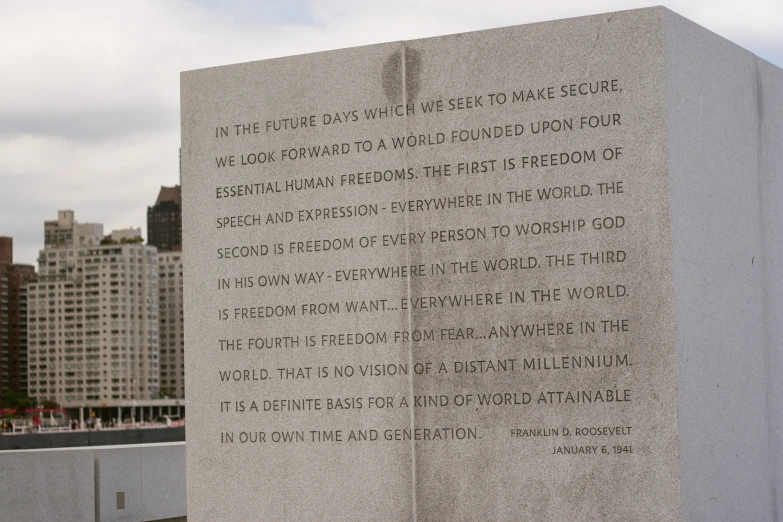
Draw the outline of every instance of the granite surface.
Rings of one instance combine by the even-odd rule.
[[[743,407],[706,391],[713,383],[707,354],[718,330],[699,338],[699,319],[752,329],[780,299],[779,290],[738,315],[707,290],[739,269],[739,264],[700,272],[701,250],[724,245],[720,229],[682,227],[692,212],[723,210],[698,197],[700,180],[683,159],[697,113],[685,93],[698,92],[700,82],[689,69],[711,43],[686,57],[680,52],[707,31],[687,26],[661,7],[412,41],[390,43],[182,73],[182,165],[186,346],[188,510],[189,520],[515,520],[558,521],[699,520],[702,514],[769,514],[772,500],[767,493],[727,511],[728,498],[713,510],[703,506],[710,479],[725,489],[731,480],[704,476],[727,469],[704,466],[713,447],[699,449],[699,430],[723,407]],[[770,454],[766,412],[760,402],[731,419],[748,420],[756,436],[746,469]],[[758,214],[747,214],[728,238],[741,234],[766,262],[780,259],[779,250],[763,249]],[[699,109],[730,120],[756,110],[751,103],[728,110],[717,95]],[[705,155],[731,141],[731,130],[713,128],[695,141]],[[760,400],[774,385],[764,367],[731,379],[758,378],[749,389]],[[753,338],[753,358],[769,353],[775,329]],[[737,448],[739,424],[726,437],[715,431],[720,452]],[[768,210],[762,217],[772,238],[781,213]],[[756,268],[758,276],[775,283],[776,268]],[[733,184],[728,167],[714,171],[728,187]],[[688,306],[693,295],[701,295],[700,309]],[[758,297],[760,288],[744,285],[742,291]],[[779,169],[779,154],[762,160]],[[703,360],[691,365],[691,351]]]
[[[667,10],[665,14],[667,81],[667,101],[675,309],[683,520],[775,520],[783,507],[781,461],[781,376],[783,351],[783,254],[783,71],[730,42]]]
[[[68,450],[54,451],[5,451],[0,456],[0,486],[2,486],[0,497],[0,518],[22,522],[59,522],[63,520],[95,520],[94,490],[94,460],[92,451]]]

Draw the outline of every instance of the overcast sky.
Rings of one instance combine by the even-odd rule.
[[[103,222],[107,233],[113,228],[141,226],[146,239],[146,207],[154,203],[160,186],[178,184],[179,110],[179,71],[359,45],[432,36],[656,5],[632,0],[527,1],[457,0],[403,0],[376,2],[368,0],[286,1],[192,0],[110,2],[69,0],[0,3],[0,234],[14,237],[16,262],[36,264],[37,251],[43,247],[43,220],[56,218],[58,209],[74,209],[79,222]],[[783,0],[671,0],[666,6],[783,68]]]

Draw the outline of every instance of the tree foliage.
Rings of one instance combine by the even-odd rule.
[[[23,393],[15,391],[6,391],[0,395],[0,408],[13,408],[17,409],[34,408],[37,404],[36,399],[29,397]]]

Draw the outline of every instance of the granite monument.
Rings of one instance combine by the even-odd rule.
[[[183,248],[185,261],[188,517],[192,520],[520,520],[553,521],[773,520],[783,509],[780,452],[783,353],[783,71],[666,9],[661,7],[211,68],[182,73]]]

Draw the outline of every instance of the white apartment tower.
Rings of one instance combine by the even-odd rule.
[[[173,398],[185,398],[184,375],[184,341],[183,318],[183,269],[182,252],[158,252],[159,271],[159,339],[160,353],[160,394]]]
[[[28,285],[28,337],[29,395],[40,400],[53,400],[66,407],[99,401],[107,404],[124,400],[145,400],[157,398],[159,393],[158,272],[157,249],[153,246],[105,241],[109,244],[58,246],[42,249],[39,256],[39,282]]]

